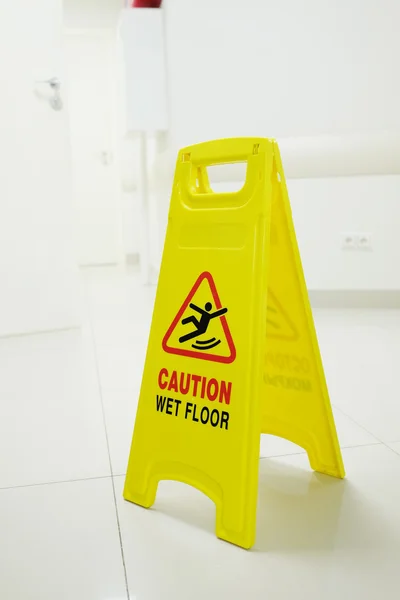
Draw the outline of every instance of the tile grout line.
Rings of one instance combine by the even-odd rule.
[[[305,450],[301,450],[303,451],[288,453],[290,454],[285,454],[266,456],[260,457],[260,460],[268,460],[276,458],[282,458],[290,456],[298,456],[306,454],[307,456],[307,452]],[[354,449],[352,448],[368,447],[380,445],[385,445],[384,442],[378,441],[377,442],[373,442],[365,444],[360,444],[348,446],[341,446],[341,450]]]
[[[390,446],[386,444],[383,442],[384,445],[391,451],[395,454],[400,457],[400,454]],[[395,443],[397,443],[396,441]]]
[[[355,424],[366,432],[377,440],[381,444],[396,454],[399,454],[388,445],[391,442],[386,442],[377,437],[376,435],[371,432],[353,418],[346,413],[340,408],[336,405],[334,405],[336,410],[338,410],[345,416]],[[375,444],[368,444],[371,445],[377,445]]]
[[[50,335],[56,333],[61,333],[75,331],[80,329],[80,325],[73,325],[69,326],[44,330],[31,331],[23,333],[8,334],[4,335],[0,335],[0,341],[17,340],[21,338],[30,338],[36,336]]]
[[[380,445],[386,445],[381,441],[377,440],[376,442],[372,442],[359,444],[355,444],[343,446],[340,446],[341,449],[344,450],[356,448],[366,447],[370,447]]]
[[[112,464],[107,426],[102,389],[100,375],[97,350],[95,339],[94,329],[91,317],[90,308],[90,304],[88,296],[88,282],[85,276],[84,283],[85,299],[87,304],[89,325],[90,325],[91,336],[93,349],[100,401],[102,412],[104,428],[111,476],[111,481],[115,508],[115,512],[118,532],[123,570],[124,571],[125,587],[127,596],[127,600],[130,600],[130,596],[125,558],[123,544],[121,528],[118,510]]]
[[[367,433],[376,439],[381,444],[396,454],[400,454],[394,450],[388,445],[391,444],[395,444],[398,442],[385,442],[379,438],[373,433],[367,429],[357,421],[351,417],[335,404],[335,409],[339,411],[346,417],[352,421],[356,425],[362,429]],[[375,444],[368,444],[368,446],[373,446],[377,444]],[[353,448],[355,446],[348,446],[349,448]]]
[[[359,423],[352,417],[345,412],[335,404],[333,405],[335,409],[342,413],[345,416],[355,424],[362,429],[367,433],[374,438],[380,443],[386,445],[384,441],[379,438],[365,427]]]
[[[12,486],[0,487],[0,491],[7,490],[28,488],[40,486],[65,484],[72,483],[76,483],[80,482],[89,481],[112,478],[112,475],[105,475],[103,476],[98,476],[65,480],[42,482],[27,484],[18,485]]]

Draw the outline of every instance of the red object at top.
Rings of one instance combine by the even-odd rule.
[[[137,8],[158,8],[161,6],[162,0],[133,0],[132,5],[132,7]]]

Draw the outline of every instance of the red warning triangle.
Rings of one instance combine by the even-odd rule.
[[[163,350],[168,353],[210,361],[230,364],[236,359],[236,350],[225,315],[228,313],[228,308],[223,306],[220,300],[213,277],[209,272],[203,272],[198,278],[189,293],[165,335],[162,342]]]

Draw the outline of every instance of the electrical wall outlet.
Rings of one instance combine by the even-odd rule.
[[[360,233],[359,235],[358,233],[357,248],[360,250],[372,251],[372,237],[371,233]]]
[[[356,250],[357,248],[356,234],[348,232],[345,232],[341,234],[341,246],[343,250]]]
[[[368,232],[341,232],[341,246],[343,250],[351,250],[372,251],[372,234]]]

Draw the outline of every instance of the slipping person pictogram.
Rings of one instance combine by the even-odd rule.
[[[210,272],[204,272],[198,277],[173,320],[164,337],[162,343],[163,350],[167,353],[220,363],[229,364],[236,359],[236,351],[227,320],[228,308],[223,308],[213,277]]]
[[[197,329],[179,338],[179,343],[184,343],[200,336],[206,332],[212,319],[222,316],[228,312],[228,308],[222,308],[212,313],[210,312],[212,309],[212,304],[208,301],[203,309],[192,303],[189,306],[201,315],[200,320],[193,315],[183,319],[181,322],[182,325],[193,323]],[[215,338],[203,342],[198,342],[202,344],[208,344],[214,342]],[[220,343],[219,339],[213,346],[214,346]],[[199,349],[207,348],[203,347],[201,345]]]

